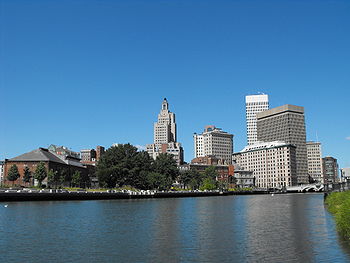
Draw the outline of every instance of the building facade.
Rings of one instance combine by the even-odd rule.
[[[158,119],[156,123],[154,123],[154,140],[153,144],[146,145],[146,150],[153,159],[156,159],[159,154],[164,153],[171,154],[176,161],[178,165],[182,164],[184,156],[183,149],[181,145],[177,140],[177,133],[176,128],[175,114],[169,111],[169,106],[168,102],[165,97],[161,106],[161,110],[158,115]]]
[[[4,180],[4,166],[5,162],[4,161],[0,161],[0,185],[2,185]]]
[[[209,156],[214,156],[219,159],[223,160],[227,164],[231,164],[232,160],[233,146],[233,135],[223,131],[219,128],[212,125],[206,126],[204,132],[201,134],[194,134],[193,138],[194,138],[194,158]]]
[[[79,159],[80,157],[80,153],[78,152],[73,151],[68,148],[69,147],[63,146],[57,146],[53,144],[51,144],[48,148],[49,151],[61,156],[68,156],[73,157]]]
[[[283,141],[288,144],[292,144],[296,146],[296,156],[298,184],[305,184],[309,183],[308,176],[307,150],[306,143],[306,133],[304,113],[304,109],[303,107],[286,104],[282,106],[271,109],[257,114],[257,137],[258,141],[268,142],[277,141]]]
[[[81,163],[89,165],[93,165],[95,166],[105,151],[105,148],[102,146],[97,146],[96,149],[84,149],[80,151],[81,161]]]
[[[238,165],[242,170],[249,171],[253,171],[253,175],[255,178],[255,186],[262,188],[281,188],[296,185],[297,183],[296,160],[296,147],[293,145],[278,141],[266,142],[257,143],[253,145],[247,146],[240,152],[233,154],[233,163]]]
[[[246,109],[246,114],[247,136],[247,145],[251,145],[257,142],[257,119],[256,114],[269,109],[269,106],[268,95],[264,94],[260,95],[249,95],[245,97]]]
[[[59,155],[52,152],[45,148],[40,148],[13,158],[5,160],[4,171],[5,181],[4,179],[4,184],[9,185],[13,185],[32,186],[37,184],[33,178],[29,183],[23,183],[24,169],[28,167],[33,177],[38,163],[43,162],[46,168],[46,171],[52,170],[60,173],[64,172],[69,174],[71,177],[77,170],[83,175],[89,175],[88,169],[80,163],[79,159],[71,156],[65,155]],[[12,182],[7,180],[7,175],[9,170],[13,164],[17,166],[20,176],[16,181]],[[46,177],[42,183],[47,186],[47,179]]]
[[[336,159],[330,156],[329,156],[322,158],[322,161],[324,181],[325,184],[329,184],[338,183],[339,181],[339,167]]]
[[[341,171],[341,181],[344,182],[350,182],[350,167],[348,168],[342,168]]]
[[[240,169],[236,169],[235,167],[234,174],[234,175],[236,187],[241,188],[251,188],[255,187],[255,178],[253,174],[253,171],[248,171]]]
[[[306,143],[307,148],[308,168],[308,174],[315,182],[322,183],[324,182],[322,167],[322,158],[321,143],[319,142],[314,142],[310,141]]]

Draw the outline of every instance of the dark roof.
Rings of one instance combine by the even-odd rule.
[[[43,148],[39,148],[30,152],[20,155],[11,159],[8,160],[11,161],[49,161],[63,164],[67,164],[65,162],[50,152],[49,153],[48,149]]]

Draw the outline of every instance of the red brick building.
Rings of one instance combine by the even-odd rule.
[[[79,162],[81,160],[74,157],[68,156],[60,156],[51,152],[47,149],[43,148],[39,148],[32,151],[10,159],[6,159],[4,165],[4,184],[10,185],[14,184],[24,186],[34,186],[34,182],[33,178],[29,184],[25,184],[23,181],[24,171],[25,167],[28,167],[31,173],[33,177],[37,166],[40,162],[44,163],[47,170],[48,171],[52,169],[54,171],[61,172],[63,169],[71,175],[78,171],[83,175],[89,175],[89,170]],[[7,180],[8,172],[12,165],[17,165],[20,176],[16,181],[12,182]],[[47,177],[43,182],[43,184],[47,185]]]

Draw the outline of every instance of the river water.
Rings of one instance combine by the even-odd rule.
[[[350,262],[350,246],[338,236],[332,216],[325,209],[323,202],[323,194],[288,194],[284,195],[261,195],[212,197],[135,200],[85,201],[19,202],[0,203],[0,262]]]

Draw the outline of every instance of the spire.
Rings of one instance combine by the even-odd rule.
[[[168,111],[168,103],[166,98],[165,97],[162,103],[162,110],[164,110]]]

